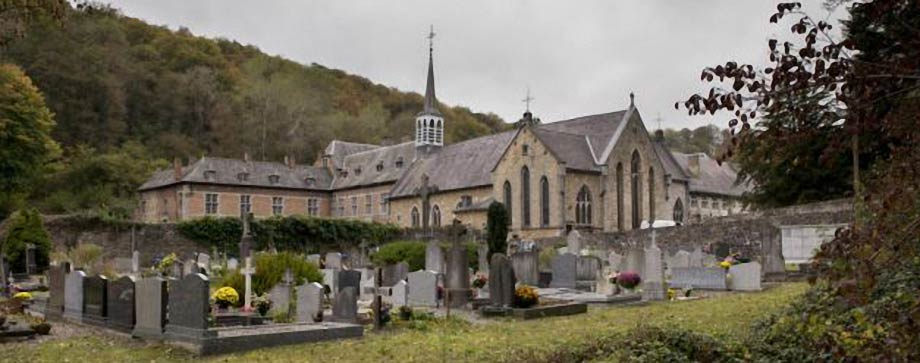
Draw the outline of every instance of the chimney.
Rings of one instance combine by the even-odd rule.
[[[283,161],[284,165],[289,166],[290,166],[290,161],[289,156],[285,155]]]
[[[287,158],[288,162],[287,165],[288,167],[293,169],[296,165],[296,158],[294,155],[290,155],[288,159]]]
[[[243,156],[243,160],[246,162],[249,162],[250,160],[250,156],[248,152],[244,152]]]
[[[688,155],[688,166],[689,172],[692,177],[699,177],[700,173],[700,162],[701,154],[699,153]]]
[[[659,129],[655,131],[655,134],[654,141],[659,142],[663,142],[665,141],[664,134],[663,130]]]
[[[179,182],[182,178],[182,164],[180,159],[181,158],[175,157],[173,161],[174,175],[174,180]]]

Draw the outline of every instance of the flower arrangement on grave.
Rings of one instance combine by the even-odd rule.
[[[271,300],[269,298],[268,294],[264,294],[258,295],[252,301],[255,308],[261,316],[266,316],[268,312],[271,308],[272,304]]]
[[[169,272],[168,271],[178,259],[177,255],[174,253],[170,253],[162,258],[155,262],[155,268],[160,274],[165,275]]]
[[[638,286],[641,282],[641,278],[637,272],[630,271],[626,271],[617,275],[616,279],[616,283],[623,288],[628,290],[632,290]]]
[[[673,301],[675,300],[677,295],[677,291],[675,289],[669,288],[667,291],[667,298],[669,301]]]
[[[728,270],[732,265],[733,264],[729,261],[721,261],[719,264],[719,266],[726,270]]]
[[[19,292],[14,295],[13,298],[22,301],[32,300],[32,295],[28,292]]]
[[[484,288],[488,281],[488,277],[483,274],[477,274],[475,278],[473,280],[471,284],[473,288],[479,289]]]
[[[229,306],[235,304],[239,301],[239,295],[236,290],[229,286],[225,286],[220,288],[215,292],[213,297],[216,303],[221,309],[225,309]]]
[[[513,299],[513,306],[519,308],[529,308],[535,305],[539,302],[539,295],[536,289],[530,286],[522,285],[515,289],[515,293]]]

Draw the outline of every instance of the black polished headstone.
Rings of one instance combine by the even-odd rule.
[[[125,332],[131,332],[135,323],[135,279],[129,276],[124,276],[109,283],[107,296],[108,302],[108,324],[113,329]]]
[[[361,272],[356,270],[340,270],[342,271],[337,271],[338,275],[337,280],[337,291],[341,291],[347,287],[354,287],[356,291],[360,291]]]
[[[168,310],[168,323],[166,327],[167,337],[178,340],[197,340],[207,336],[209,309],[209,278],[199,273],[192,273],[179,280],[169,283]]]
[[[512,264],[509,258],[503,254],[495,252],[492,256],[490,263],[489,283],[490,287],[490,297],[492,306],[506,308],[511,306],[515,288],[516,281]]]
[[[332,321],[336,322],[351,323],[357,323],[357,289],[349,286],[343,289],[336,295],[332,311]]]
[[[167,287],[167,280],[160,277],[148,277],[135,282],[135,325],[132,334],[133,336],[156,339],[161,339],[166,324],[168,300]]]
[[[107,316],[107,291],[108,279],[102,275],[96,275],[85,278],[83,285],[83,322],[96,325],[105,325]]]

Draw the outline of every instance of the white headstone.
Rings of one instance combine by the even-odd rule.
[[[235,270],[235,269],[239,268],[239,261],[235,258],[231,258],[227,260],[227,266],[229,270]]]
[[[199,253],[197,256],[197,265],[198,267],[203,269],[210,274],[211,264],[210,256],[208,254],[204,253]]]
[[[425,270],[431,271],[435,271],[439,273],[445,273],[445,258],[443,249],[437,241],[432,240],[427,243],[426,249],[425,266]]]
[[[652,235],[653,235],[651,245],[645,249],[645,266],[644,270],[645,276],[641,276],[643,287],[643,300],[663,300],[666,296],[664,285],[664,275],[662,263],[662,253],[656,244],[654,238],[655,231],[653,230]]]
[[[140,270],[139,259],[140,254],[139,251],[134,250],[132,254],[131,267],[131,271],[135,273],[139,271]]]
[[[296,322],[312,322],[316,321],[318,316],[323,313],[323,297],[324,293],[323,286],[318,283],[315,282],[297,286],[297,293]]]
[[[685,268],[690,266],[691,253],[681,250],[680,249],[671,259],[671,263],[668,268]]]
[[[623,256],[619,255],[616,251],[611,251],[608,255],[607,259],[610,267],[615,271],[622,271]]]
[[[361,287],[360,296],[360,300],[372,300],[374,295],[375,283],[376,276],[375,275],[375,270],[366,268],[358,270],[361,272],[360,289]]]
[[[567,236],[567,252],[578,255],[581,251],[582,247],[581,235],[578,231],[573,229]]]
[[[731,276],[731,289],[739,291],[759,291],[762,289],[761,284],[761,265],[757,262],[751,262],[733,265],[729,268],[729,273]]]
[[[275,285],[269,292],[269,298],[272,304],[271,310],[275,312],[286,312],[288,311],[291,298],[290,290],[290,286],[283,282]]]
[[[307,261],[311,263],[318,268],[320,267],[321,256],[318,254],[311,254],[306,256]]]
[[[324,277],[323,284],[329,286],[331,295],[334,296],[337,294],[338,287],[337,289],[338,281],[337,279],[338,275],[337,270],[333,269],[321,269]]]
[[[437,273],[434,271],[419,270],[408,274],[408,295],[409,305],[424,306],[437,306]]]
[[[686,267],[703,267],[703,253],[700,246],[698,244],[691,253],[689,257],[689,265]]]
[[[333,269],[337,270],[343,268],[343,258],[341,253],[337,252],[328,252],[325,257],[325,269]]]
[[[403,306],[408,304],[408,285],[406,281],[401,280],[394,285],[390,290],[390,296],[388,296],[386,300],[396,308]]]

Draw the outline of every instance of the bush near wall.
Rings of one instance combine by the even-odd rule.
[[[305,253],[314,253],[326,249],[336,249],[344,244],[357,246],[363,243],[375,245],[394,239],[402,230],[396,225],[341,219],[323,219],[297,215],[285,217],[275,217],[252,221],[251,226],[256,249],[265,249],[273,245],[278,251],[293,251]],[[242,232],[241,219],[228,217],[223,218],[205,217],[178,223],[178,229],[183,236],[204,245],[226,251],[231,255],[238,255],[238,245]]]
[[[323,282],[323,277],[316,266],[306,260],[303,255],[291,252],[281,252],[277,253],[257,253],[253,259],[253,264],[256,271],[252,278],[252,288],[254,294],[259,295],[266,293],[283,280],[284,273],[287,269],[291,270],[294,280],[294,284],[298,286],[308,282]],[[238,270],[232,270],[225,276],[221,286],[231,286],[241,294],[245,292],[244,277]]]

